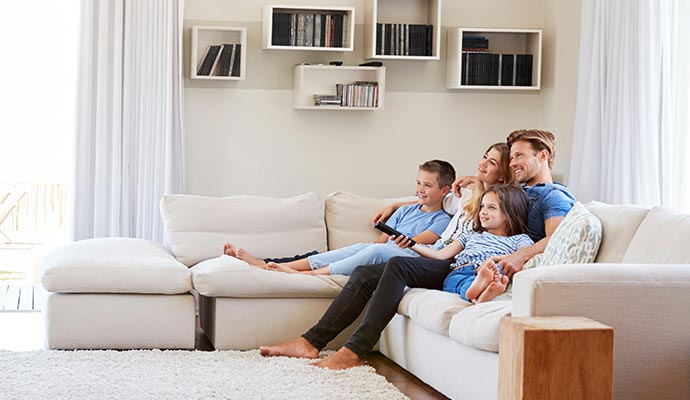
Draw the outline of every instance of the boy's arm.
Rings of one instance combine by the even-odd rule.
[[[421,244],[432,244],[436,242],[440,237],[439,235],[434,232],[430,230],[425,230],[425,231],[413,237],[412,239]]]
[[[547,245],[550,238],[564,217],[551,217],[545,221],[545,228],[546,236],[531,246],[524,247],[511,254],[505,256],[493,257],[492,259],[500,265],[503,270],[503,273],[510,278],[517,272],[521,271],[523,269],[525,262],[534,256],[543,252]]]
[[[412,201],[408,202],[398,202],[387,205],[376,213],[372,220],[372,225],[376,225],[375,224],[380,221],[385,223],[391,215],[399,208],[406,205],[416,204],[416,201]]]

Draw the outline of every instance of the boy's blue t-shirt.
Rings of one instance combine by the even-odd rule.
[[[420,203],[399,207],[389,219],[386,223],[390,226],[411,238],[427,230],[432,231],[440,237],[450,221],[450,217],[442,210],[434,212],[422,212]]]
[[[546,236],[545,227],[546,220],[553,217],[564,217],[568,213],[575,203],[575,199],[565,186],[559,183],[539,183],[533,186],[522,186],[530,200],[528,215],[527,229],[527,233],[535,243]]]

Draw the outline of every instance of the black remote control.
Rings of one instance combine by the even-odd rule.
[[[374,227],[379,230],[389,235],[398,237],[399,236],[405,236],[400,232],[384,223],[380,221],[376,223]],[[417,243],[411,238],[409,238],[412,247],[413,246]]]
[[[379,61],[370,61],[372,62],[368,62],[364,63],[358,65],[361,66],[366,66],[375,67],[379,67],[383,66],[383,63]]]

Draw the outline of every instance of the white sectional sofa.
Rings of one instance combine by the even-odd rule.
[[[189,348],[193,346],[194,306],[189,289],[199,292],[201,325],[217,349],[250,349],[294,338],[314,324],[345,283],[347,277],[310,277],[259,270],[229,256],[219,256],[224,242],[231,241],[261,257],[290,255],[372,240],[377,234],[368,224],[374,212],[387,202],[339,192],[322,199],[312,193],[289,199],[242,196],[220,199],[191,196],[166,196],[160,204],[170,248],[131,239],[102,239],[73,243],[48,256],[44,261],[42,283],[51,292],[45,314],[49,348]],[[512,300],[506,297],[493,302],[473,306],[446,292],[410,288],[399,306],[398,314],[380,337],[381,352],[450,398],[491,399],[497,398],[498,364],[498,324],[503,315],[534,316],[568,315],[590,317],[614,328],[614,399],[686,399],[690,397],[690,275],[690,254],[686,243],[690,237],[690,216],[665,208],[649,209],[591,203],[586,207],[600,219],[604,234],[596,263],[536,268],[516,274]],[[328,347],[337,349],[349,334],[348,330]]]

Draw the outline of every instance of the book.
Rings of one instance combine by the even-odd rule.
[[[234,47],[234,60],[233,60],[231,72],[231,76],[235,77],[239,77],[240,76],[241,68],[241,61],[242,63],[241,56],[241,44],[236,44]]]
[[[314,14],[308,14],[304,16],[305,32],[304,42],[304,46],[309,47],[313,47],[313,42]]]
[[[210,45],[201,67],[198,72],[197,75],[205,76],[209,76],[212,71],[221,49],[221,45]]]
[[[234,44],[224,44],[219,58],[218,72],[214,75],[221,76],[230,76],[230,72],[233,52],[234,52]]]

